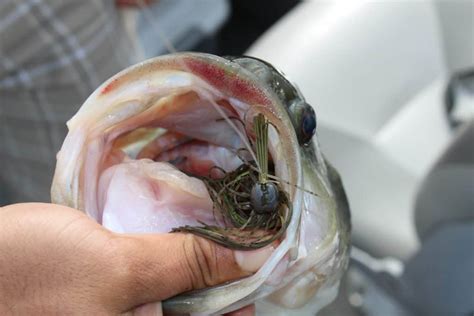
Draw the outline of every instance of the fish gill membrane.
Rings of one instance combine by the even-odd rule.
[[[53,202],[79,209],[108,229],[120,233],[167,233],[178,231],[197,234],[229,248],[247,250],[259,248],[276,241],[275,249],[259,270],[252,276],[210,288],[181,294],[163,302],[164,313],[202,315],[222,314],[255,302],[258,315],[312,315],[335,298],[340,279],[347,266],[350,241],[350,214],[341,180],[332,166],[324,159],[315,136],[303,144],[297,139],[298,117],[291,109],[286,98],[259,75],[235,61],[204,53],[174,53],[143,62],[122,71],[97,88],[67,124],[69,132],[57,157],[57,163],[51,191]],[[277,202],[268,204],[269,186],[275,187]],[[255,195],[253,187],[259,187],[263,193]],[[269,67],[255,58],[256,65]],[[282,76],[272,70],[270,77]],[[302,122],[307,126],[307,118],[304,113]],[[299,101],[305,100],[298,94]]]

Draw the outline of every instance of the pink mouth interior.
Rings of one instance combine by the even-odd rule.
[[[207,176],[211,173],[222,172],[212,168],[216,166],[228,172],[234,170],[242,164],[242,160],[236,155],[237,150],[244,147],[242,140],[215,109],[217,104],[235,123],[244,136],[246,132],[241,121],[245,119],[245,110],[241,108],[237,110],[225,100],[215,101],[200,97],[196,92],[188,92],[160,99],[161,104],[120,123],[112,129],[107,131],[105,148],[99,174],[97,195],[98,221],[111,230],[124,233],[165,233],[176,227],[187,225],[199,226],[201,221],[211,225],[222,224],[215,215],[212,201],[203,182],[195,176]],[[161,127],[157,136],[143,143],[144,135]],[[143,141],[142,145],[130,151],[136,141]]]

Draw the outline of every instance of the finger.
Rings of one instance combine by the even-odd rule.
[[[124,252],[126,272],[122,281],[125,294],[136,302],[143,303],[160,301],[183,292],[208,287],[247,276],[258,270],[274,250],[273,245],[254,251],[233,251],[203,238],[190,234],[174,233],[176,234],[142,235],[128,235],[120,238]]]
[[[254,304],[250,305],[249,305],[235,311],[228,313],[227,313],[223,316],[254,316],[256,315],[255,306]]]

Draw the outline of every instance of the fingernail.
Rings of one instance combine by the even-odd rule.
[[[141,306],[137,308],[133,311],[133,316],[163,316],[162,307],[161,302],[157,302],[155,303],[149,303]]]
[[[257,250],[243,251],[234,251],[235,260],[240,267],[243,271],[252,273],[258,271],[260,268],[270,256],[273,252],[275,250],[274,246],[270,245],[263,248]]]

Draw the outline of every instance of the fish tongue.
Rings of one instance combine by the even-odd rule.
[[[189,176],[167,163],[144,160],[132,160],[110,167],[101,174],[99,182],[98,200],[102,213],[101,224],[113,231],[123,233],[168,233],[172,228],[186,225],[199,225],[198,221],[215,224],[212,209],[212,203],[204,183],[200,180]]]

